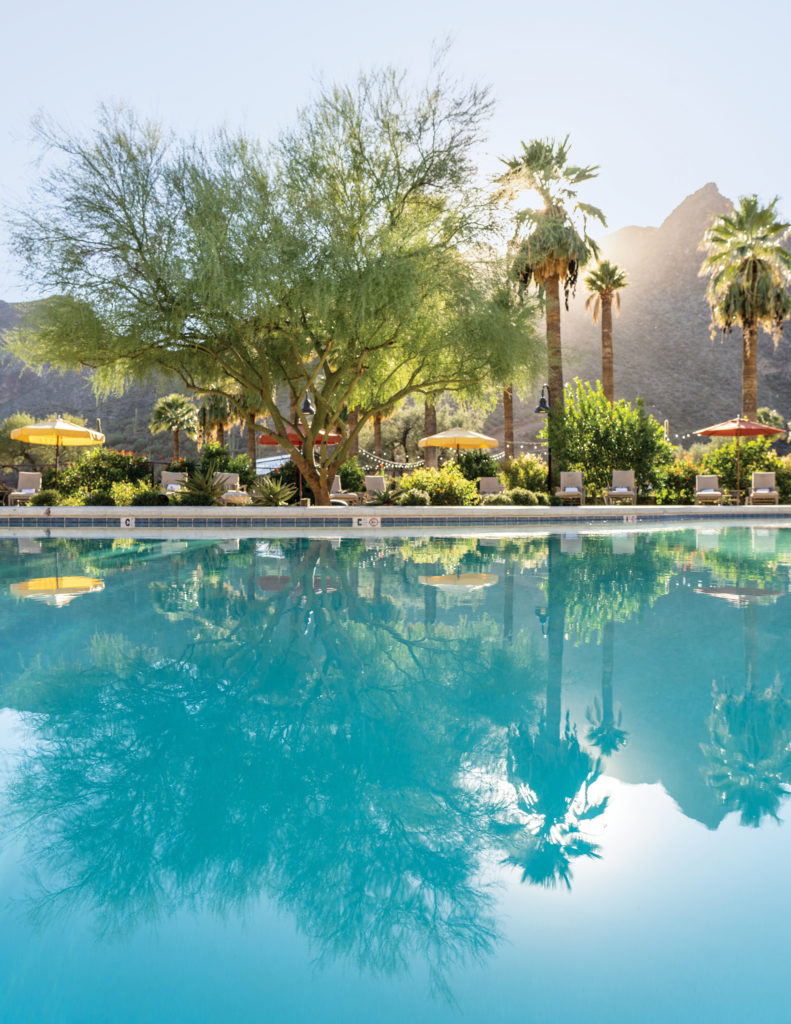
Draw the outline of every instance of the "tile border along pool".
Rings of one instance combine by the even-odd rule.
[[[24,507],[0,508],[0,532],[26,530],[143,533],[150,535],[214,531],[269,531],[305,533],[348,530],[350,536],[363,532],[426,530],[498,530],[551,527],[559,528],[573,524],[597,525],[650,524],[689,521],[714,521],[720,524],[729,523],[781,521],[791,524],[791,506],[647,506],[609,506],[557,507],[539,506],[431,507],[360,506],[302,507],[195,507],[194,511],[183,507]]]

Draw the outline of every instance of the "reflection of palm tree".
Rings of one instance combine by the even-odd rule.
[[[621,728],[621,715],[620,708],[616,715],[614,708],[612,679],[614,655],[614,622],[611,618],[603,627],[602,644],[602,656],[601,701],[595,698],[593,712],[588,708],[587,715],[590,726],[587,733],[587,738],[605,757],[620,749],[626,744],[628,733]]]
[[[586,838],[583,832],[584,823],[600,815],[606,809],[607,799],[591,803],[589,789],[601,772],[600,760],[591,758],[579,745],[576,731],[567,714],[563,734],[558,738],[548,732],[546,718],[535,735],[523,727],[513,729],[509,745],[509,777],[517,792],[517,802],[521,815],[521,822],[509,823],[505,830],[510,834],[508,862],[522,868],[522,880],[553,888],[561,882],[571,888],[571,861],[578,856],[599,857],[598,846]]]
[[[757,827],[766,814],[777,820],[780,802],[789,791],[791,780],[791,701],[776,688],[759,689],[750,685],[742,695],[714,691],[714,706],[709,721],[710,742],[702,747],[707,760],[706,776],[708,784],[716,790],[728,810],[741,812],[741,825]]]

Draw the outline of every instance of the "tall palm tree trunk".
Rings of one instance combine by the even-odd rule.
[[[563,468],[562,431],[564,407],[564,388],[561,341],[560,300],[560,282],[557,274],[553,274],[544,281],[548,373],[548,383],[550,395],[550,411],[548,423],[550,457],[553,465],[549,487],[557,486],[559,479],[559,471]]]
[[[508,385],[503,392],[505,461],[510,462],[514,455],[514,431],[513,408],[513,385]]]
[[[424,410],[424,436],[430,436],[437,433],[437,421],[436,406],[434,396],[426,396]],[[423,450],[424,464],[426,468],[437,468],[438,462],[438,450],[433,447],[428,447]]]
[[[602,384],[605,397],[612,405],[614,398],[613,334],[612,317],[612,295],[602,294],[601,301],[602,347]]]
[[[217,443],[224,447],[225,444],[225,430],[223,422],[217,422],[216,427],[215,436]]]
[[[745,323],[742,328],[743,338],[742,393],[742,414],[746,419],[757,420],[757,338],[758,330],[757,325],[754,321],[750,323]]]
[[[180,428],[176,427],[173,431],[173,456],[175,462],[180,458]]]

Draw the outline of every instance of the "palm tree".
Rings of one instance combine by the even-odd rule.
[[[740,198],[738,207],[731,213],[717,218],[704,236],[701,247],[706,253],[700,272],[701,276],[711,276],[706,294],[711,309],[712,338],[718,328],[728,335],[736,325],[741,327],[743,339],[742,368],[742,416],[755,421],[757,414],[757,336],[759,327],[770,333],[777,344],[784,321],[791,315],[791,298],[788,291],[791,280],[791,255],[782,244],[790,225],[777,219],[775,209],[778,198],[762,208],[756,195]]]
[[[512,248],[511,273],[523,292],[533,280],[543,293],[545,305],[548,372],[551,408],[550,417],[550,446],[556,456],[563,455],[558,450],[559,437],[553,428],[562,422],[564,401],[560,309],[560,286],[563,286],[566,310],[570,293],[575,289],[579,271],[599,250],[587,232],[587,218],[592,217],[606,225],[603,213],[598,209],[577,200],[576,186],[595,177],[599,171],[597,166],[577,166],[568,164],[569,140],[567,136],[561,143],[551,138],[522,143],[522,154],[503,161],[508,170],[499,177],[500,198],[509,199],[526,190],[537,191],[543,203],[542,207],[518,212]],[[555,473],[562,468],[560,457],[554,459]]]
[[[180,434],[182,430],[190,437],[194,437],[197,431],[198,421],[198,415],[196,407],[186,396],[178,393],[173,393],[159,399],[154,406],[149,427],[152,433],[158,433],[164,431],[172,431],[173,437],[173,460],[178,460],[180,456]]]
[[[614,400],[613,350],[612,337],[612,313],[614,304],[616,315],[620,312],[620,290],[627,286],[626,273],[607,260],[601,260],[595,270],[591,271],[584,281],[590,294],[585,303],[585,309],[591,311],[594,324],[598,323],[600,314],[602,326],[602,385],[605,396],[611,404]]]
[[[205,443],[209,436],[213,434],[216,441],[221,445],[225,445],[225,430],[234,419],[234,414],[231,409],[228,400],[224,395],[217,393],[203,395],[198,413],[198,417],[202,439],[201,443]]]

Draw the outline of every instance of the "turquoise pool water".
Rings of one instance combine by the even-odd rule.
[[[5,1024],[114,1022],[345,1024],[568,1022],[741,1022],[786,1019],[791,831],[786,824],[791,770],[790,597],[791,531],[765,528],[706,528],[662,532],[570,533],[539,537],[196,541],[0,539],[0,1017]]]

